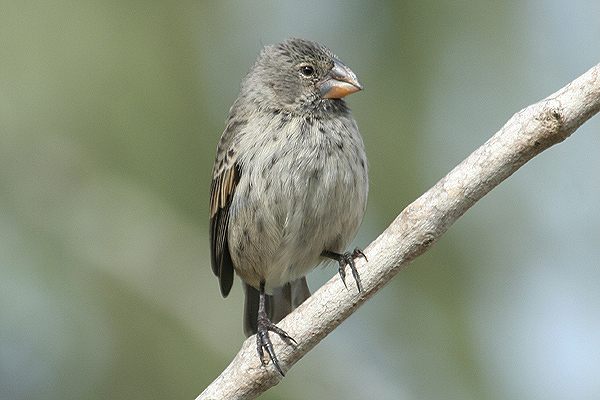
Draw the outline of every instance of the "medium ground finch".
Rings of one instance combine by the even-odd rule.
[[[212,269],[219,279],[222,295],[227,296],[231,289],[235,271],[242,280],[246,295],[244,327],[247,336],[257,332],[257,343],[260,360],[264,363],[263,351],[267,351],[276,369],[283,375],[269,337],[270,330],[289,342],[294,340],[275,324],[311,295],[304,276],[324,260],[333,259],[339,263],[339,272],[345,284],[345,267],[349,266],[360,291],[362,286],[354,264],[355,257],[364,256],[360,250],[343,253],[355,236],[363,218],[367,201],[368,183],[367,160],[362,139],[343,97],[362,89],[354,73],[326,48],[314,42],[301,39],[289,39],[282,43],[265,46],[242,82],[238,97],[231,108],[217,151],[210,194],[210,244]]]

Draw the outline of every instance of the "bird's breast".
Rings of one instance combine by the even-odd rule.
[[[286,124],[273,123],[262,131],[262,135],[251,143],[239,145],[242,174],[230,210],[229,241],[233,260],[240,275],[259,276],[275,287],[305,275],[321,261],[320,253],[325,249],[341,253],[355,235],[362,220],[365,208],[368,187],[366,158],[363,144],[353,119],[349,116],[346,120],[321,121],[298,118],[289,120]]]

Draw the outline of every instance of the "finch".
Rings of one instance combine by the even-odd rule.
[[[291,38],[282,43],[265,46],[241,84],[238,97],[231,108],[217,150],[210,193],[210,246],[212,270],[219,279],[221,293],[225,298],[229,293],[236,273],[241,278],[245,292],[245,308],[244,329],[247,336],[257,333],[257,346],[261,364],[265,364],[263,352],[267,352],[275,368],[283,375],[268,333],[278,334],[288,343],[295,341],[276,324],[311,295],[304,276],[325,260],[336,260],[339,265],[338,271],[345,285],[345,267],[349,266],[360,292],[362,288],[354,263],[355,258],[365,256],[360,250],[344,252],[357,233],[365,212],[368,190],[368,168],[364,145],[357,126],[343,97],[363,89],[354,73],[327,48],[313,41]]]

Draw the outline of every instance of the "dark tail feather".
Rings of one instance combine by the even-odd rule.
[[[273,290],[273,294],[265,297],[265,306],[268,318],[274,323],[277,323],[303,302],[311,295],[305,278],[303,277],[299,279],[288,283],[283,286]],[[256,289],[244,283],[244,287],[246,296],[244,316],[244,331],[247,337],[257,332],[257,324],[259,297],[259,291]]]

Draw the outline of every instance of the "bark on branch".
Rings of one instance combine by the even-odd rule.
[[[357,265],[365,291],[359,294],[354,285],[348,285],[348,291],[336,275],[297,309],[278,324],[299,343],[294,347],[284,343],[275,335],[271,335],[282,369],[286,371],[414,259],[429,249],[448,229],[460,217],[476,202],[536,155],[567,138],[580,126],[600,110],[600,63],[580,77],[547,98],[518,112],[491,138],[425,193],[406,208],[384,232],[364,250],[369,262],[358,258]],[[227,368],[196,399],[253,399],[283,379],[271,364],[262,367],[256,351],[256,340],[253,335],[244,342],[240,351]]]

